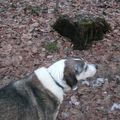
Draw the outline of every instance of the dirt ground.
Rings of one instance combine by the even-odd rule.
[[[0,0],[0,88],[7,84],[11,81],[17,80],[26,75],[30,73],[37,68],[43,66],[48,66],[57,60],[69,56],[75,56],[80,57],[91,63],[95,63],[99,64],[99,68],[97,73],[94,78],[82,81],[79,84],[79,89],[73,92],[69,92],[65,97],[58,116],[58,120],[120,120],[120,2],[110,2],[106,3],[104,2],[100,3],[99,0],[59,0],[58,8],[59,14],[56,14],[56,1],[52,0]],[[77,51],[79,50],[73,50],[72,46],[68,39],[61,36],[51,28],[51,27],[57,18],[60,14],[68,14],[69,16],[73,16],[78,13],[83,13],[90,13],[94,15],[100,15],[104,17],[111,24],[112,30],[110,33],[106,34],[103,40],[95,42],[93,42],[92,46],[87,50]]]

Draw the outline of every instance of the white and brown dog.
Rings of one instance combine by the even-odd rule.
[[[88,64],[82,60],[80,59],[73,58],[69,58],[67,59],[63,59],[58,61],[49,67],[48,68],[42,67],[34,71],[33,73],[21,80],[11,83],[0,90],[0,120],[56,120],[57,114],[61,103],[62,103],[64,95],[65,92],[71,89],[75,90],[77,87],[77,83],[79,80],[94,76],[96,72],[96,65],[92,64]]]

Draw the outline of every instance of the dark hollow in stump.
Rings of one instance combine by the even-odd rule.
[[[67,15],[60,16],[57,20],[52,27],[53,27],[53,29],[57,31],[60,34],[65,37],[71,38],[70,39],[74,46],[74,49],[81,50],[85,49],[89,46],[92,41],[95,41],[103,39],[104,34],[109,31],[111,30],[110,26],[106,21],[104,18],[96,17],[93,15],[84,15],[78,14],[80,15],[77,15],[73,18],[71,18]]]

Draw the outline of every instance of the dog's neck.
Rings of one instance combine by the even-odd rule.
[[[58,82],[56,82],[58,81],[54,79],[54,78],[49,71],[48,71],[50,75],[56,84],[57,85],[64,90],[64,87]]]
[[[56,84],[54,80],[51,76],[50,74],[51,72],[47,70],[49,69],[43,67],[41,68],[40,68],[34,71],[37,77],[40,81],[44,87],[54,94],[59,100],[62,104],[63,99],[63,95],[64,95],[63,89]],[[55,79],[56,80],[55,76],[53,76]]]
[[[48,66],[48,70],[50,74],[58,84],[64,88],[65,86],[65,84],[63,80],[64,76],[65,60],[64,58],[63,60],[61,60],[55,63],[49,67]]]

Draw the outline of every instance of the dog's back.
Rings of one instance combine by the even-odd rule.
[[[36,110],[33,105],[29,103],[28,99],[26,97],[19,93],[18,92],[14,87],[13,84],[9,84],[9,85],[5,87],[0,90],[0,120],[38,120],[37,117],[39,117],[35,114],[37,113]]]
[[[13,83],[10,84],[1,89],[0,90],[0,120],[49,120],[54,120],[55,114],[53,114],[57,112],[57,109],[59,104],[57,99],[55,98],[54,100],[54,97],[49,91],[45,90],[43,86],[39,85],[38,82],[36,82],[34,75],[32,75],[26,79],[28,80],[24,79],[19,81],[18,80],[19,84],[17,82]],[[31,80],[31,78],[33,79],[34,77],[34,80]]]

